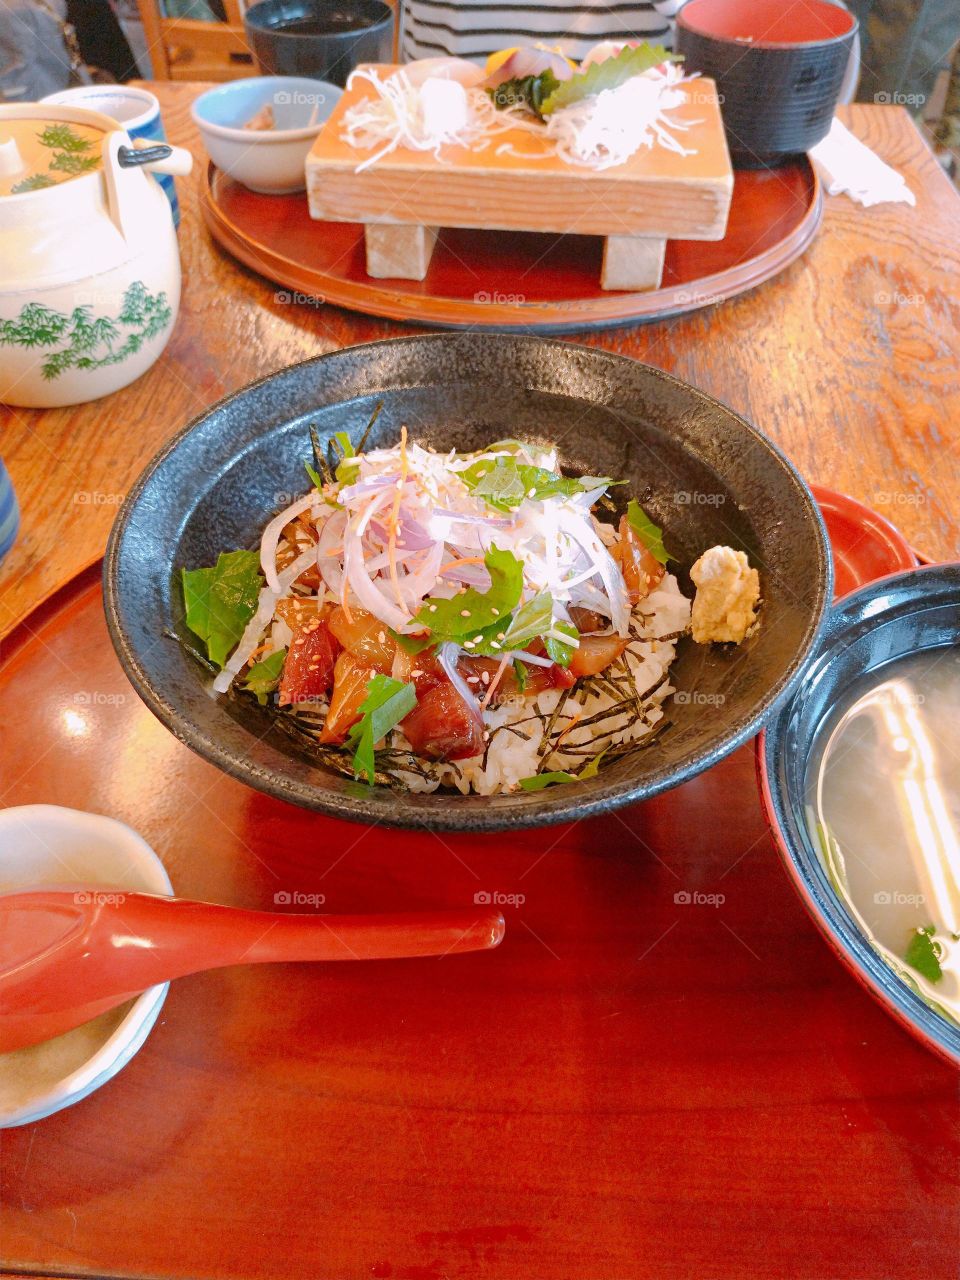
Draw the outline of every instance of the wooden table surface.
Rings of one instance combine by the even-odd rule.
[[[918,206],[882,205],[866,211],[844,197],[828,199],[822,230],[807,254],[775,280],[731,302],[670,321],[573,337],[659,366],[715,395],[759,426],[784,447],[808,479],[859,497],[895,521],[919,550],[934,560],[960,556],[960,460],[956,430],[960,409],[960,200],[902,108],[854,105],[843,112],[856,133],[906,174]],[[156,85],[169,140],[190,148],[199,161],[191,178],[179,181],[184,288],[179,322],[165,354],[145,377],[105,400],[72,408],[37,411],[0,407],[0,451],[12,476],[24,516],[20,540],[0,570],[0,636],[83,568],[100,558],[118,504],[144,465],[170,435],[217,399],[283,366],[339,347],[413,331],[410,327],[287,299],[290,294],[235,263],[212,244],[199,215],[196,198],[204,154],[188,110],[200,86],[170,83]]]
[[[0,1262],[11,1274],[187,1280],[448,1280],[465,1278],[579,1280],[899,1280],[955,1277],[960,1239],[960,1150],[957,1075],[902,1031],[857,985],[822,942],[781,869],[758,804],[749,746],[687,786],[623,813],[548,831],[458,840],[366,829],[308,815],[235,784],[181,746],[133,696],[109,647],[93,572],[18,628],[0,674],[5,805],[49,801],[112,814],[137,826],[163,857],[178,893],[270,909],[277,890],[325,894],[327,911],[463,905],[479,889],[516,895],[503,948],[492,955],[368,966],[235,969],[179,980],[143,1050],[114,1081],[75,1108],[0,1138]],[[658,364],[719,396],[777,438],[809,478],[870,501],[934,559],[959,554],[960,203],[899,108],[849,108],[853,129],[909,176],[918,209],[829,201],[821,235],[804,258],[776,280],[725,306],[661,324],[595,334],[584,340]],[[0,572],[0,619],[7,630],[101,555],[117,502],[160,442],[221,395],[286,364],[339,346],[401,332],[392,324],[279,300],[276,289],[212,248],[197,216],[196,177],[180,183],[185,286],[180,323],[164,358],[140,383],[98,404],[57,411],[5,410],[0,444],[24,509],[22,539]],[[187,113],[194,86],[159,86],[169,137],[200,152]],[[723,898],[713,906],[685,906],[675,895],[695,890]]]

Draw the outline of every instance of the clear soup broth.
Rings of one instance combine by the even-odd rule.
[[[862,931],[888,964],[944,1016],[960,1023],[960,645],[927,651],[889,663],[853,685],[843,706],[822,730],[808,773],[807,811],[809,824],[832,882]]]
[[[0,174],[0,196],[15,195],[46,188],[95,171],[101,167],[104,132],[96,127],[63,122],[26,119],[0,119],[0,143],[15,142],[21,163],[17,171]]]

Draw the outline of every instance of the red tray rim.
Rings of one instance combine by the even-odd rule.
[[[811,201],[801,220],[782,240],[751,259],[712,275],[647,292],[613,292],[607,296],[547,302],[505,302],[472,300],[404,291],[397,283],[347,280],[299,262],[247,235],[227,217],[217,201],[216,191],[221,172],[210,160],[203,174],[200,204],[205,224],[216,242],[249,268],[283,286],[349,309],[387,319],[443,328],[517,330],[540,334],[582,331],[663,319],[696,311],[737,296],[774,277],[803,254],[817,233],[823,214],[823,192],[815,167],[804,157],[810,176]]]

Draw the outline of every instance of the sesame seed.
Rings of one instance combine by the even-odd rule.
[[[466,641],[463,648],[470,649],[475,648],[474,642],[470,641]]]
[[[377,638],[379,643],[383,645],[386,641],[386,634],[384,630],[379,630]]]
[[[470,618],[471,614],[469,610],[461,610],[460,616],[466,618]]]
[[[483,671],[480,677],[484,685],[489,685],[490,681],[490,675],[488,671]]]
[[[536,488],[532,487],[529,491],[528,489],[527,497],[531,499],[535,498],[536,492]]]
[[[479,677],[475,676],[470,676],[466,678],[466,683],[473,685],[479,684]]]
[[[491,644],[491,648],[498,650],[503,646],[497,642],[492,640]]]
[[[474,637],[474,643],[478,643],[482,642],[483,638],[483,634],[479,634]]]
[[[413,669],[411,672],[411,676],[414,678],[419,678],[424,674],[422,670],[418,669]]]
[[[499,632],[501,633],[497,633],[497,639],[501,641],[505,640],[505,632]]]
[[[491,607],[491,612],[494,617],[499,617],[500,611],[495,607]]]
[[[429,610],[431,612],[435,612],[437,611],[437,607],[434,603],[434,605],[430,605]]]

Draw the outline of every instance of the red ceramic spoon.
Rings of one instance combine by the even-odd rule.
[[[497,947],[504,935],[504,917],[496,910],[414,912],[391,915],[304,915],[257,912],[202,902],[120,891],[39,889],[0,896],[0,1053],[54,1037],[124,1002],[156,983],[203,970],[240,964],[288,961],[329,961],[437,956]]]

